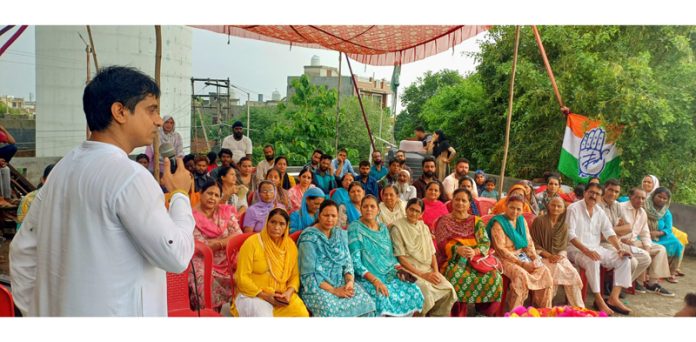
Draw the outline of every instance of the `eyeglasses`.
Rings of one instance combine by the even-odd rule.
[[[591,196],[597,196],[601,195],[601,193],[594,191],[587,191],[586,193],[590,195]]]
[[[411,212],[415,214],[420,214],[422,211],[418,209],[409,207],[408,209],[407,207],[407,211]]]

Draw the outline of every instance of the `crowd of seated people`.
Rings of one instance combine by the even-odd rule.
[[[629,287],[637,293],[651,292],[666,296],[675,296],[663,284],[678,282],[687,235],[672,226],[671,192],[653,176],[646,176],[641,186],[630,190],[624,202],[619,181],[594,179],[575,193],[563,191],[560,174],[548,174],[543,185],[537,188],[530,181],[519,181],[500,194],[496,189],[496,178],[478,170],[470,177],[468,159],[451,160],[457,154],[440,131],[421,138],[426,148],[436,155],[422,159],[422,174],[413,180],[402,150],[385,162],[376,150],[369,160],[359,161],[357,173],[344,148],[339,150],[336,158],[317,148],[299,173],[292,176],[285,155],[276,156],[273,145],[264,146],[264,159],[255,166],[249,155],[236,156],[226,147],[218,153],[185,156],[186,167],[193,173],[195,188],[190,192],[196,226],[193,236],[213,251],[212,303],[203,303],[203,272],[189,275],[192,308],[208,304],[224,314],[243,317],[256,316],[462,316],[470,303],[478,315],[495,316],[526,303],[540,308],[550,306],[561,285],[568,305],[583,307],[589,298],[594,308],[610,314],[631,314],[631,307],[621,298]],[[230,239],[242,233],[254,233],[245,240],[236,256],[236,272],[231,274],[226,249]],[[177,142],[172,118],[159,135]],[[145,167],[152,167],[152,155],[140,154],[135,160]],[[600,272],[613,271],[611,284],[600,284]],[[202,258],[194,257],[195,270],[204,268]],[[583,298],[583,288],[590,289],[588,298]],[[444,168],[454,162],[450,174]]]

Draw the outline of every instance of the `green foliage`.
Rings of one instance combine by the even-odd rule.
[[[616,143],[621,152],[623,183],[628,187],[639,184],[645,174],[654,174],[673,191],[675,200],[684,203],[696,203],[696,166],[696,131],[694,124],[696,73],[694,62],[696,28],[681,26],[545,26],[539,28],[544,46],[565,104],[575,112],[623,127]],[[424,87],[424,85],[439,85],[437,74],[427,73],[403,93],[402,102],[406,108],[397,121],[397,138],[407,137],[414,122],[424,123],[426,130],[443,129],[456,149],[472,160],[475,166],[497,174],[502,161],[515,27],[497,26],[490,30],[490,37],[481,44],[481,51],[474,56],[479,63],[476,72],[465,79],[446,86]],[[561,148],[565,123],[530,28],[522,27],[515,87],[507,175],[523,178],[540,177],[544,171],[556,169]]]
[[[252,131],[251,138],[254,143],[254,160],[263,160],[263,146],[270,143],[275,147],[276,155],[286,155],[290,165],[303,165],[309,160],[314,149],[318,148],[335,157],[336,127],[336,105],[337,91],[312,84],[305,75],[290,84],[296,91],[286,104],[281,104],[276,107],[252,107],[250,116]],[[338,132],[339,148],[347,148],[348,158],[356,164],[359,160],[368,158],[370,147],[369,139],[358,101],[356,97],[342,97],[340,107]],[[378,105],[367,99],[363,99],[372,133],[378,135],[381,111]],[[393,125],[388,110],[383,110],[383,131],[385,136],[391,135]],[[382,149],[384,145],[376,142],[377,149]]]
[[[406,107],[397,116],[394,130],[394,134],[397,141],[413,136],[413,130],[418,126],[426,124],[420,117],[425,102],[437,92],[439,88],[461,83],[465,78],[456,71],[445,69],[433,74],[431,71],[426,72],[423,76],[418,78],[416,82],[405,89],[401,97],[402,106]]]

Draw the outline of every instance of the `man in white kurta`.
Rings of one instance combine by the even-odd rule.
[[[598,203],[598,206],[603,209],[613,227],[614,232],[620,237],[631,233],[632,228],[631,225],[626,223],[625,214],[620,203],[616,201],[619,196],[621,188],[620,183],[615,179],[609,179],[604,184],[604,192],[602,196],[602,203]],[[648,269],[652,261],[648,252],[632,244],[630,245],[622,242],[622,247],[630,250],[632,254],[631,263],[631,279],[632,283]],[[633,289],[639,293],[646,293],[639,281]],[[604,238],[601,245],[607,249],[614,250],[614,247],[607,241]]]
[[[629,259],[631,255],[630,251],[623,249],[618,240],[606,215],[602,209],[597,206],[597,200],[601,194],[601,188],[596,184],[589,184],[585,192],[583,200],[572,204],[567,208],[566,221],[568,228],[568,238],[570,243],[568,247],[568,257],[570,261],[584,270],[587,280],[587,284],[594,295],[595,306],[599,309],[611,314],[615,312],[626,314],[630,313],[630,309],[624,306],[619,297],[622,288],[631,287],[631,268]],[[614,270],[614,287],[607,302],[602,298],[600,290],[600,266]],[[616,251],[610,250],[599,245],[603,235],[614,247]]]
[[[85,101],[102,102],[97,115],[85,106],[89,126],[92,131],[90,139],[68,153],[52,170],[51,179],[39,192],[27,215],[23,227],[12,241],[10,255],[12,289],[16,305],[23,314],[29,316],[165,316],[167,312],[166,278],[165,271],[179,273],[185,270],[194,252],[193,232],[194,224],[189,199],[184,193],[191,183],[191,177],[179,158],[177,171],[173,176],[169,170],[169,161],[165,159],[163,184],[173,192],[168,213],[160,187],[146,169],[129,159],[127,153],[152,141],[162,120],[159,116],[159,89],[149,77],[132,68],[110,67],[101,69],[85,90]],[[103,100],[108,94],[99,93],[106,87],[128,87],[117,95],[127,98],[109,103]],[[143,97],[131,109],[123,104],[138,98]],[[127,91],[143,91],[134,96]]]
[[[661,278],[668,278],[671,274],[669,267],[668,259],[665,247],[659,244],[652,242],[647,221],[648,221],[647,214],[643,208],[644,203],[647,197],[645,191],[639,188],[633,188],[629,193],[629,201],[620,204],[622,210],[627,223],[632,227],[629,233],[619,237],[622,242],[643,250],[649,253],[651,257],[651,261],[648,271],[648,280],[643,286],[648,290],[664,296],[671,297],[675,296],[675,294],[662,287],[658,282]],[[641,274],[638,280],[643,282],[645,275]]]

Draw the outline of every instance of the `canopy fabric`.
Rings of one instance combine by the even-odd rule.
[[[248,25],[244,26],[226,25],[207,26],[202,25],[193,27],[229,35],[266,41],[312,48],[320,48],[344,52],[352,59],[364,64],[380,66],[389,66],[414,62],[447,50],[468,39],[488,30],[490,26],[464,25],[445,26],[441,25],[290,25]]]

